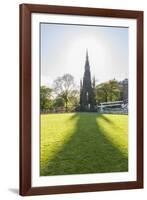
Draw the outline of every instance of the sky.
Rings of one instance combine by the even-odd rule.
[[[86,49],[88,49],[89,60],[91,73],[91,77],[95,77],[97,84],[113,79],[122,80],[129,77],[128,76],[129,61],[128,56],[129,51],[128,40],[128,28],[122,27],[110,27],[94,26],[80,25],[51,24],[40,23],[40,44],[41,49],[40,53],[41,73],[41,85],[45,85],[51,87],[54,80],[58,77],[68,73],[74,76],[75,81],[78,86],[80,81],[83,77],[85,60],[86,58]]]

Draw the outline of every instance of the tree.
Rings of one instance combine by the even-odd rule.
[[[103,102],[107,102],[108,100],[108,98],[109,88],[107,83],[102,83],[96,86],[96,99],[97,103]]]
[[[55,108],[64,107],[64,102],[63,98],[57,96],[54,100],[53,107]]]
[[[119,100],[120,96],[120,91],[118,82],[114,79],[115,80],[111,80],[108,82],[109,86],[109,101],[114,101]]]
[[[50,109],[52,106],[52,89],[49,88],[45,86],[41,86],[40,91],[40,106],[41,110],[48,109]]]
[[[63,99],[65,103],[66,111],[67,111],[68,104],[70,96],[72,93],[74,89],[75,85],[74,81],[74,77],[72,75],[68,74],[64,74],[62,77],[58,77],[54,82],[53,87],[55,92],[59,97],[63,98]]]
[[[70,104],[75,106],[79,105],[80,97],[80,93],[78,89],[73,89],[75,90],[71,91],[71,93],[69,97],[69,102]]]
[[[118,81],[115,80],[115,79],[104,83],[102,83],[96,86],[96,97],[97,103],[104,102],[112,101],[116,101],[119,100],[120,96],[120,91]]]

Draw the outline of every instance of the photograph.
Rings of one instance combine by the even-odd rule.
[[[97,8],[62,6],[34,4],[21,4],[20,7],[20,153],[19,165],[20,171],[20,186],[19,192],[21,196],[54,194],[88,192],[143,188],[143,11],[125,10]]]
[[[129,28],[121,26],[88,25],[78,24],[50,23],[40,22],[39,27],[39,46],[40,80],[40,176],[68,175],[100,173],[128,172],[128,144],[129,132],[128,128],[129,108],[129,86]]]

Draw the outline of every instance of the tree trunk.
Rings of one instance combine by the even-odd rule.
[[[67,101],[65,101],[65,107],[67,113]]]

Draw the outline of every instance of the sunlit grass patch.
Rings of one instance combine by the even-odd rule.
[[[70,113],[68,114],[55,114],[41,115],[41,137],[40,172],[41,175],[52,175],[75,174],[91,173],[114,172],[122,172],[128,170],[128,115],[99,115],[96,113]]]

